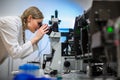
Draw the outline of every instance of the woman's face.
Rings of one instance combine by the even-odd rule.
[[[33,19],[32,16],[29,16],[28,18],[28,22],[27,26],[30,31],[34,33],[34,32],[40,28],[40,24],[42,24],[43,19]]]

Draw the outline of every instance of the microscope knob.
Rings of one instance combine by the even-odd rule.
[[[65,61],[64,64],[65,67],[70,67],[70,62],[69,61]]]

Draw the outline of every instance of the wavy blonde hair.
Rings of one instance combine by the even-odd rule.
[[[24,11],[21,17],[22,21],[22,26],[25,28],[27,25],[27,18],[30,16],[28,15],[32,15],[32,18],[35,19],[43,19],[44,17],[42,13],[37,7],[33,6],[31,7],[30,7]]]
[[[41,11],[36,7],[32,6],[33,7],[30,7],[24,11],[21,17],[22,21],[23,33],[23,41],[25,44],[25,31],[24,33],[26,26],[27,28],[27,19],[29,16],[30,15],[31,15],[33,19],[43,19],[44,17]]]

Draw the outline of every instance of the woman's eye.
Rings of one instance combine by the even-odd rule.
[[[42,26],[42,22],[40,22],[38,24],[40,28]]]

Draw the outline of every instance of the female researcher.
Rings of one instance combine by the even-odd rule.
[[[45,34],[48,32],[48,25],[46,24],[40,25],[42,22],[44,17],[43,16],[42,12],[37,8],[33,6],[34,7],[31,7],[25,10],[21,17],[17,16],[13,16],[1,17],[0,20],[0,64],[8,55],[8,54],[14,58],[23,58],[29,55],[37,49],[37,43],[44,35]],[[26,29],[27,29],[34,33],[36,31],[37,31],[35,36],[30,40],[26,42],[25,41],[25,33],[24,33]]]

